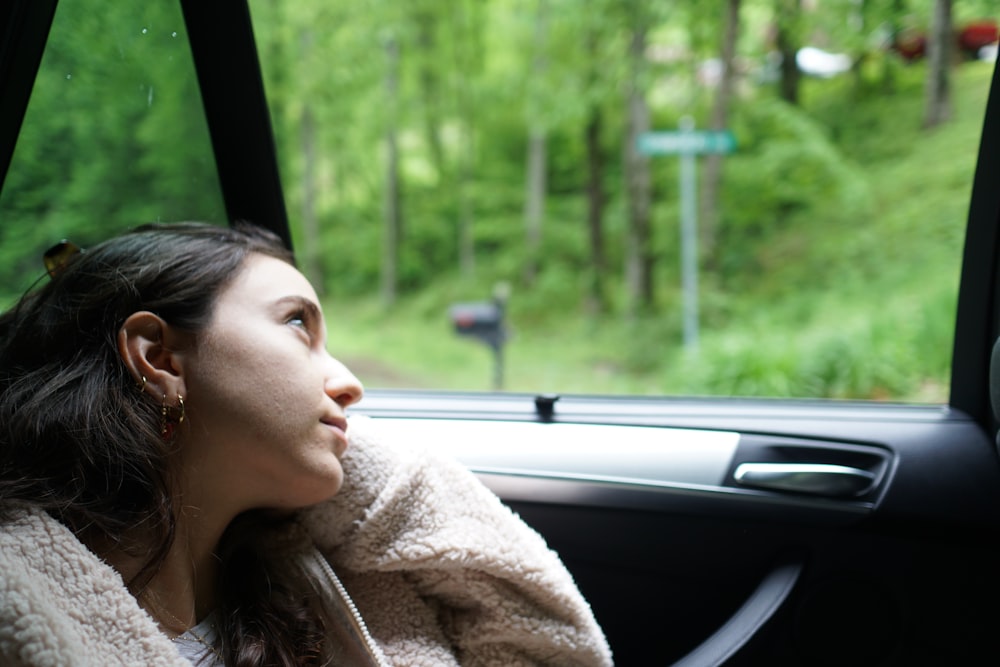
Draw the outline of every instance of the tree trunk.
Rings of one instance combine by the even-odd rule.
[[[419,79],[424,107],[424,132],[433,163],[439,179],[444,180],[446,166],[440,127],[441,121],[441,98],[439,76],[435,68],[437,61],[437,28],[435,15],[426,9],[422,11],[418,10],[414,18],[417,25],[417,33],[419,60]]]
[[[387,63],[385,86],[386,91],[388,116],[386,120],[386,149],[384,207],[384,228],[382,270],[382,299],[385,305],[392,305],[397,299],[399,250],[402,233],[402,223],[397,132],[394,110],[398,103],[398,83],[399,51],[397,42],[391,37],[386,40],[385,46]]]
[[[470,194],[471,185],[474,181],[473,158],[473,133],[471,121],[463,121],[464,127],[462,134],[465,156],[461,157],[456,179],[456,196],[458,204],[458,236],[459,264],[461,275],[467,278],[473,277],[475,270],[475,247],[473,231],[474,227],[474,211]]]
[[[717,131],[725,130],[728,124],[728,118],[735,80],[734,65],[736,44],[739,33],[740,0],[728,0],[726,4],[726,12],[721,51],[722,74],[713,104],[710,121],[710,128]],[[706,156],[704,161],[701,194],[700,244],[707,269],[712,270],[716,269],[716,248],[718,236],[718,199],[721,187],[723,155],[714,153]]]
[[[302,214],[304,248],[300,254],[304,274],[320,295],[325,288],[318,255],[320,246],[318,223],[315,204],[317,187],[316,182],[316,129],[311,107],[307,102],[303,107],[301,125],[301,136],[303,159],[303,172],[302,183],[303,191]]]
[[[315,119],[311,105],[307,100],[302,108],[300,137],[303,160],[302,193],[302,228],[304,247],[300,255],[303,272],[317,291],[322,294],[324,283],[319,260],[319,232],[316,208],[317,176],[317,135]],[[303,55],[307,56],[313,47],[314,37],[312,29],[304,29],[300,37],[300,44]]]
[[[600,140],[603,123],[601,109],[596,104],[591,107],[585,131],[587,162],[587,221],[591,260],[591,277],[589,289],[589,308],[592,313],[603,313],[607,307],[605,288],[606,259],[604,245],[603,215],[606,198],[603,185],[605,160]]]
[[[470,17],[464,2],[454,2],[453,7],[456,17],[454,25],[458,27],[453,37],[456,46],[454,51],[457,88],[456,94],[459,119],[460,144],[455,181],[455,195],[458,206],[457,235],[459,269],[463,277],[472,278],[475,272],[474,212],[471,190],[475,175],[475,127],[476,101],[472,91],[469,73],[477,56],[477,47],[473,37],[476,33],[478,24],[474,17]]]
[[[777,27],[776,46],[780,55],[780,67],[779,94],[782,99],[791,104],[798,105],[800,74],[796,60],[801,38],[800,34],[801,0],[778,0],[776,6],[776,21]]]
[[[953,36],[952,23],[952,0],[935,0],[931,32],[929,37],[926,90],[926,105],[924,127],[931,128],[947,121],[951,116],[950,68]]]
[[[535,281],[538,270],[547,183],[546,179],[547,159],[547,130],[542,115],[542,103],[539,98],[543,95],[547,63],[547,0],[538,0],[534,40],[534,56],[532,66],[532,89],[530,93],[528,117],[529,132],[526,171],[525,207],[524,211],[526,242],[526,261],[524,269],[524,282],[530,286]]]
[[[639,135],[650,129],[649,111],[642,84],[645,70],[646,26],[642,20],[634,20],[629,48],[630,77],[627,104],[627,126],[625,151],[625,172],[628,208],[628,230],[625,265],[628,294],[628,310],[630,316],[651,306],[653,301],[651,230],[650,219],[651,193],[649,159],[638,151],[637,142]]]
[[[542,230],[546,181],[547,144],[544,129],[536,126],[530,130],[527,160],[525,211],[525,220],[527,257],[524,273],[525,284],[531,285],[537,276]]]
[[[587,310],[594,315],[607,311],[606,281],[607,263],[604,245],[603,217],[606,200],[604,185],[605,157],[601,142],[603,127],[603,113],[599,102],[594,99],[594,92],[600,84],[600,71],[605,64],[598,57],[599,28],[592,23],[586,34],[585,47],[587,62],[587,92],[590,100],[584,135],[586,150],[587,172],[586,194],[587,202],[587,225],[590,248],[590,276],[587,298]]]

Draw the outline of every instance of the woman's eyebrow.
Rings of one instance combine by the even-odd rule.
[[[322,314],[319,306],[309,298],[299,295],[290,295],[279,298],[275,302],[276,305],[283,305],[289,303],[293,303],[305,310],[310,317],[321,319]]]

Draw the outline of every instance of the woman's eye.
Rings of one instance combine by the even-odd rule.
[[[291,315],[287,318],[286,323],[304,330],[308,332],[308,326],[307,317],[304,312],[299,312]]]

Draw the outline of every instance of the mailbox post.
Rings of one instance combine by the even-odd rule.
[[[504,322],[508,289],[501,284],[494,289],[492,301],[462,303],[453,305],[448,313],[456,334],[470,337],[487,345],[493,351],[494,363],[493,390],[501,390],[503,386],[503,347],[507,338],[507,332]]]

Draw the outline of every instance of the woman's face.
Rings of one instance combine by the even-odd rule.
[[[326,351],[326,329],[317,296],[304,276],[285,262],[263,255],[250,255],[239,275],[219,294],[210,323],[187,353],[182,355],[187,423],[180,441],[183,473],[196,476],[200,488],[223,494],[242,509],[261,507],[294,508],[317,503],[334,495],[342,485],[343,473],[339,460],[347,447],[345,409],[362,398],[363,389],[356,377]]]

